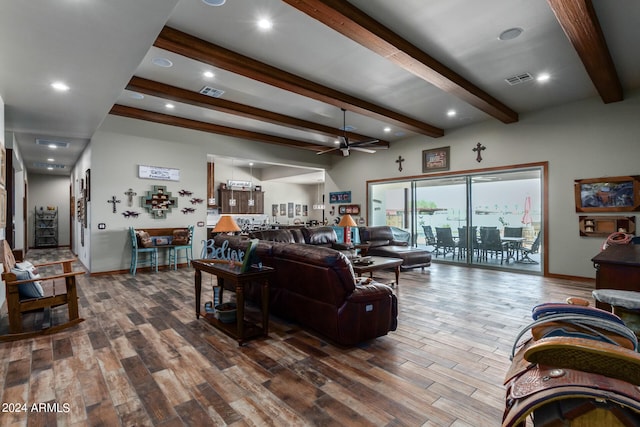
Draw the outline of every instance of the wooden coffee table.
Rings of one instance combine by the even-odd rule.
[[[403,259],[374,256],[370,256],[371,264],[358,264],[357,261],[352,260],[353,271],[360,276],[364,273],[369,273],[372,278],[374,273],[372,272],[387,269],[394,269],[395,273],[395,284],[399,284],[400,265],[403,263]]]

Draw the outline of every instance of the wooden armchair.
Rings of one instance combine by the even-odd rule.
[[[13,253],[7,241],[3,240],[0,248],[4,271],[2,277],[6,287],[6,301],[8,313],[9,329],[9,334],[0,336],[0,341],[8,341],[55,333],[84,321],[79,315],[76,276],[86,273],[82,271],[72,271],[72,263],[77,260],[71,259],[34,265],[34,267],[45,267],[59,269],[61,266],[62,272],[43,277],[18,280],[16,274],[12,271],[16,266],[16,261]],[[54,325],[33,331],[23,331],[23,313],[43,309],[49,309],[66,304],[68,308],[68,322]],[[20,285],[27,284],[33,284],[37,282],[43,282],[45,290],[43,297],[20,297]],[[64,293],[56,293],[56,284],[64,283]]]

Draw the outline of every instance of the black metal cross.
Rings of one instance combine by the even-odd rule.
[[[133,197],[137,195],[137,193],[132,190],[134,189],[131,188],[127,190],[129,191],[124,192],[125,195],[128,196],[127,203],[129,207],[133,206]],[[114,207],[115,209],[115,205],[114,203]]]
[[[399,156],[397,160],[394,162],[398,163],[398,170],[401,171],[403,170],[402,166],[402,162],[406,160],[401,157],[403,156]]]
[[[116,196],[112,196],[112,199],[106,202],[108,203],[112,203],[113,207],[113,213],[116,213],[116,204],[122,202],[119,200],[117,200]]]
[[[479,142],[478,142],[475,148],[472,149],[472,151],[477,152],[476,162],[480,162],[483,160],[481,155],[481,151],[485,150],[487,148],[484,146]]]

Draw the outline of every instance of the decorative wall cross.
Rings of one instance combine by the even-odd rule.
[[[483,160],[481,155],[481,151],[485,150],[487,148],[484,146],[479,142],[478,142],[475,148],[472,149],[472,151],[477,152],[476,162],[480,162]]]
[[[397,160],[394,162],[398,163],[398,170],[401,171],[403,170],[402,163],[403,162],[406,160],[401,157],[403,156],[399,156]]]
[[[112,196],[112,199],[106,202],[108,203],[112,203],[113,209],[113,213],[116,213],[116,204],[122,202],[119,200],[117,200],[116,196]]]
[[[130,207],[133,206],[133,197],[137,195],[137,193],[132,190],[134,189],[131,188],[127,191],[123,193],[128,197],[127,201],[127,205]]]

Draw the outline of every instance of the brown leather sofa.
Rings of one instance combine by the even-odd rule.
[[[428,250],[419,248],[410,247],[407,241],[401,241],[395,236],[391,227],[387,226],[372,226],[368,227],[358,227],[361,243],[366,245],[366,255],[399,258],[404,259],[400,269],[405,270],[417,268],[422,268],[430,266],[432,255]]]
[[[255,257],[264,265],[275,268],[276,272],[270,284],[270,313],[314,330],[338,344],[349,346],[384,335],[397,328],[397,299],[390,287],[367,279],[356,278],[350,262],[344,254],[331,248],[306,244],[273,242],[261,240],[257,246]],[[244,248],[248,245],[245,237],[217,235],[215,239],[215,246],[221,246],[223,241],[228,240],[230,248]],[[245,292],[247,299],[259,303],[259,284],[251,284]]]
[[[294,243],[300,243],[331,248],[342,252],[350,259],[357,255],[353,245],[339,242],[335,230],[329,226],[321,226],[319,227],[305,227],[289,229],[281,229],[254,231],[249,234],[249,238],[256,238],[260,240],[265,240],[277,242]]]

